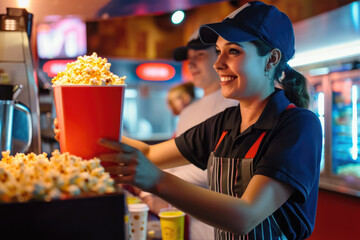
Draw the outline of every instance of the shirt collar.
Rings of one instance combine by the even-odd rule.
[[[254,128],[261,129],[270,129],[274,128],[278,121],[281,115],[285,110],[290,103],[291,102],[287,99],[283,90],[276,88],[274,93],[270,94],[270,99],[262,113],[259,118],[257,122],[255,123]]]
[[[230,132],[229,136],[230,135],[234,141],[239,137],[247,134],[255,129],[269,130],[275,127],[281,115],[286,108],[290,103],[290,102],[286,97],[283,90],[276,88],[274,93],[270,94],[270,99],[262,113],[256,123],[252,126],[240,134],[240,125],[242,118],[240,112],[240,105],[238,105],[232,115],[233,121],[229,121],[228,125],[225,128],[225,130]]]

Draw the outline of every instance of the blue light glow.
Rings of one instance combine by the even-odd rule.
[[[352,89],[351,95],[352,101],[352,146],[351,151],[352,159],[355,160],[358,158],[358,141],[357,137],[358,133],[357,120],[358,116],[357,115],[357,97],[358,99],[357,86],[353,84]]]
[[[353,2],[351,5],[351,15],[352,21],[356,30],[359,31],[360,27],[360,23],[359,10],[360,7],[359,2]]]
[[[325,164],[324,160],[325,158],[324,154],[325,140],[325,128],[324,130],[325,124],[324,112],[325,110],[325,101],[324,96],[325,98],[324,92],[319,92],[317,95],[317,107],[318,115],[321,124],[322,132],[322,156],[320,166],[320,170],[321,172],[324,168]]]
[[[179,10],[175,12],[174,12],[171,17],[171,20],[173,24],[178,24],[182,22],[185,16],[184,12],[180,10]]]

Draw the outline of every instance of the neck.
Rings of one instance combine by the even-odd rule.
[[[240,100],[240,112],[242,119],[240,127],[240,133],[244,131],[258,120],[260,116],[267,104],[270,99],[270,93],[267,97],[263,98],[256,97],[252,99],[247,99],[246,101],[242,100]]]

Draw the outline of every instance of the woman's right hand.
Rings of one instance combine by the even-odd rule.
[[[58,121],[56,117],[54,120],[54,129],[55,137],[54,137],[58,142],[60,138],[60,131],[58,127]]]
[[[116,150],[118,153],[105,154],[98,156],[102,162],[112,163],[104,165],[105,171],[110,173],[112,177],[118,183],[129,184],[139,188],[145,191],[152,192],[153,189],[160,180],[165,173],[156,166],[139,150],[126,144],[119,142],[105,139],[101,139],[99,143],[104,146],[110,149]]]

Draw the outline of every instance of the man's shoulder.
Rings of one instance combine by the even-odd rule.
[[[231,99],[228,99],[222,96],[221,91],[222,90],[219,90],[207,96],[202,97],[202,98],[197,100],[183,109],[181,115],[186,115],[196,113],[200,114],[201,112],[205,113],[207,112],[208,113],[208,117],[210,117],[224,110],[229,107],[236,106],[240,103],[239,102],[235,100]]]

